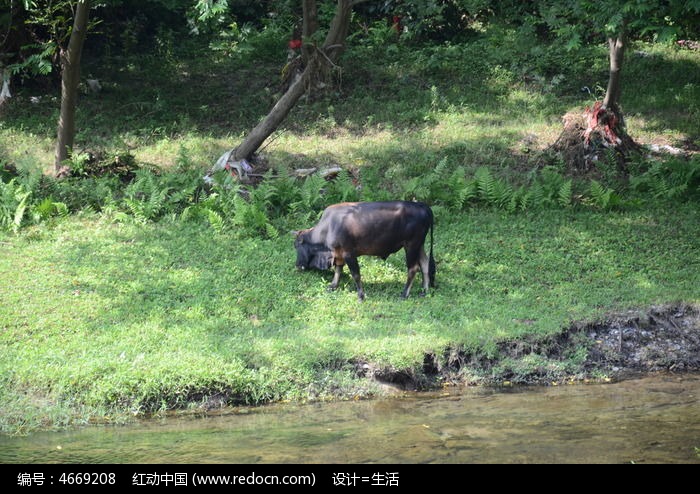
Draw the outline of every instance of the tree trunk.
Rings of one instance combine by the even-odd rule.
[[[305,66],[308,64],[314,52],[314,48],[310,38],[315,34],[318,29],[318,21],[316,0],[303,0],[302,7],[303,14],[302,37],[302,52],[303,62]]]
[[[609,54],[609,78],[605,96],[602,102],[597,100],[594,105],[583,112],[572,112],[564,116],[564,130],[552,147],[564,160],[572,171],[585,174],[598,172],[598,164],[608,162],[613,155],[621,172],[626,172],[629,154],[639,150],[639,146],[629,135],[626,130],[620,104],[621,100],[621,74],[626,43],[626,31],[624,22],[617,36],[608,38]]]
[[[335,15],[331,22],[330,28],[323,47],[324,52],[331,62],[335,63],[339,58],[345,47],[345,39],[347,39],[353,6],[362,2],[357,0],[353,1],[349,0],[338,0]]]
[[[232,157],[235,160],[249,159],[252,155],[282,122],[298,100],[306,91],[307,86],[316,70],[317,61],[313,57],[303,71],[290,86],[283,96],[279,99],[267,116],[248,134],[244,140],[235,150]]]
[[[315,0],[304,0],[302,5],[304,11],[303,34],[304,38],[302,48],[306,64],[304,70],[290,86],[268,114],[246,137],[231,155],[232,159],[238,161],[245,159],[250,159],[253,154],[262,144],[278,127],[304,93],[310,88],[321,67],[329,65],[335,65],[343,51],[348,33],[353,5],[365,0],[338,0],[335,14],[322,47],[314,46],[309,38],[315,33],[318,27],[317,12]]]
[[[621,82],[621,73],[626,42],[625,37],[624,26],[622,31],[617,36],[608,38],[609,54],[609,79],[604,100],[602,104],[603,108],[618,113],[620,112]]]
[[[61,97],[61,106],[58,127],[55,157],[55,171],[58,176],[66,172],[63,163],[67,158],[73,147],[75,134],[75,117],[78,87],[80,76],[80,60],[87,29],[89,9],[90,9],[89,0],[83,0],[77,3],[76,8],[73,27],[67,49],[62,48],[60,53],[62,72]]]

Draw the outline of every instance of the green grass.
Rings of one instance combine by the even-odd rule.
[[[482,209],[438,218],[436,227],[437,289],[427,298],[399,299],[405,273],[400,253],[383,262],[369,257],[361,260],[368,301],[358,304],[351,279],[347,275],[336,293],[325,292],[332,272],[296,272],[291,238],[240,240],[231,235],[214,235],[206,225],[162,222],[143,226],[112,224],[96,218],[69,219],[52,228],[38,229],[3,239],[0,278],[11,281],[0,288],[2,404],[2,428],[6,431],[29,429],[41,424],[56,426],[70,421],[115,420],[126,412],[139,413],[196,405],[209,396],[224,394],[231,403],[259,403],[271,400],[363,395],[370,391],[362,380],[353,380],[352,362],[367,362],[420,375],[426,354],[443,355],[450,347],[491,352],[499,342],[529,335],[555,335],[574,321],[595,320],[607,312],[676,301],[700,302],[700,267],[697,256],[700,222],[694,207],[612,213],[554,211],[535,215],[507,215]]]
[[[649,177],[646,189],[630,190],[615,177],[604,185],[621,187],[622,208],[579,200],[506,214],[488,202],[453,205],[450,195],[454,174],[470,177],[484,168],[514,184],[532,185],[542,159],[538,152],[558,137],[561,114],[591,102],[579,87],[605,85],[605,54],[601,46],[574,55],[518,42],[518,38],[489,33],[466,44],[422,47],[359,45],[347,54],[340,88],[298,105],[265,151],[270,166],[280,174],[299,167],[339,164],[361,177],[362,191],[321,183],[277,182],[263,210],[247,209],[224,194],[208,198],[192,184],[270,108],[284,56],[255,65],[249,57],[223,59],[200,48],[169,55],[87,61],[84,72],[103,80],[104,94],[80,97],[78,147],[110,154],[131,153],[140,165],[155,165],[167,173],[139,175],[141,181],[126,187],[113,179],[34,184],[32,201],[41,193],[65,205],[70,215],[53,214],[23,223],[17,234],[0,232],[0,431],[14,433],[94,421],[123,421],[134,415],[183,408],[205,408],[219,398],[230,404],[256,404],[270,401],[362,397],[379,392],[369,380],[355,378],[356,366],[365,363],[420,378],[427,355],[445,365],[451,352],[476,352],[497,358],[499,342],[557,334],[576,321],[601,319],[607,313],[657,304],[700,301],[700,224],[694,192],[653,202],[643,192],[655,188]],[[406,277],[403,256],[360,260],[368,300],[358,303],[351,278],[345,275],[338,292],[326,292],[332,273],[296,272],[292,239],[283,232],[311,226],[327,201],[344,193],[366,199],[426,196],[436,212],[437,289],[427,297],[398,298]],[[698,143],[698,53],[640,44],[650,57],[630,55],[625,65],[623,102],[631,134],[648,143]],[[57,112],[56,93],[42,94],[42,105],[28,102],[37,89],[18,88],[0,120],[0,161],[13,163],[21,170],[51,170]],[[561,364],[560,375],[577,372],[585,347]],[[544,365],[535,354],[526,361],[505,364],[513,368]],[[586,194],[590,184],[575,182],[568,195]],[[175,200],[175,190],[188,190]]]

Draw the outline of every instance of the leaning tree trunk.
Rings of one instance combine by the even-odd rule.
[[[295,81],[291,84],[285,94],[281,97],[263,120],[248,134],[244,140],[235,150],[232,154],[231,158],[236,161],[250,158],[256,150],[260,147],[267,137],[271,135],[286,117],[296,103],[306,91],[308,85],[317,70],[317,61],[313,57],[308,63],[302,73],[296,77]]]
[[[598,162],[602,162],[614,157],[621,171],[624,171],[627,158],[630,152],[637,150],[639,146],[627,133],[620,105],[621,93],[621,76],[626,40],[624,24],[617,36],[608,37],[609,57],[609,78],[605,96],[602,102],[597,100],[592,107],[585,109],[583,113],[573,112],[564,116],[564,130],[552,147],[564,160],[572,172],[587,173],[594,171]]]
[[[322,46],[316,46],[311,39],[318,28],[316,0],[304,0],[302,4],[304,13],[302,54],[305,65],[303,71],[299,74],[267,115],[244,139],[238,147],[222,156],[214,168],[230,167],[230,162],[250,159],[263,142],[276,130],[297,102],[306,92],[313,89],[313,84],[322,69],[329,66],[334,67],[345,47],[345,42],[349,28],[353,6],[366,0],[337,0],[336,12],[332,20],[325,40]]]
[[[73,27],[67,49],[62,48],[60,53],[62,72],[61,97],[61,106],[58,127],[55,157],[55,171],[57,175],[63,174],[67,171],[63,163],[67,158],[73,147],[75,134],[75,117],[80,70],[80,61],[88,24],[89,0],[83,0],[77,3],[76,8]]]

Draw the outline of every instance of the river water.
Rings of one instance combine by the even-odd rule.
[[[0,463],[409,463],[700,463],[700,375],[656,375],[614,383],[541,387],[483,388],[454,389],[438,393],[418,393],[379,400],[271,406],[233,410],[204,418],[176,417],[148,420],[126,426],[93,426],[62,432],[35,433],[25,437],[0,437]]]

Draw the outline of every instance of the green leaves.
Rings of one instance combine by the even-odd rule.
[[[24,61],[9,65],[8,68],[12,74],[20,74],[27,72],[33,75],[47,75],[51,73],[53,69],[53,64],[52,60],[57,51],[57,46],[55,42],[51,41],[27,45],[23,48],[33,53],[27,57]]]
[[[205,23],[218,18],[227,12],[228,8],[228,0],[198,0],[193,8],[198,12],[197,21]]]
[[[139,178],[127,188],[124,203],[135,220],[142,223],[156,219],[161,215],[165,208],[170,188],[166,187],[161,188],[159,183],[155,180],[153,175],[147,175]]]
[[[623,30],[628,31],[632,38],[654,34],[662,39],[669,39],[676,36],[682,31],[682,27],[687,25],[689,14],[698,12],[697,2],[686,2],[682,0],[676,0],[662,3],[650,0],[608,0],[603,2],[586,0],[551,1],[546,0],[539,3],[541,19],[561,38],[568,51],[577,48],[584,42],[601,41],[590,35],[603,31],[606,36],[618,36]]]
[[[572,180],[566,180],[560,187],[557,194],[557,201],[559,205],[563,207],[567,207],[571,205],[572,199]]]
[[[38,204],[32,207],[32,215],[36,224],[56,216],[61,217],[66,217],[68,214],[68,209],[65,203],[52,201],[54,200],[50,197],[45,199]]]

